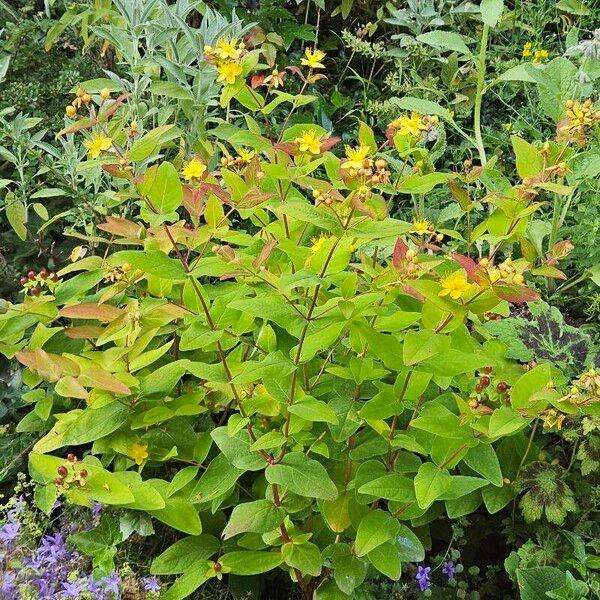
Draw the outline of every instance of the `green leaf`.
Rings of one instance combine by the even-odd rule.
[[[239,431],[235,436],[229,437],[228,428],[224,426],[216,429],[211,432],[211,436],[221,451],[232,465],[239,469],[246,471],[257,471],[261,470],[265,467],[265,463],[264,459],[259,452],[250,450],[252,442],[246,429]]]
[[[418,331],[409,330],[406,334],[403,346],[403,360],[405,365],[412,365],[427,359],[440,353],[449,348],[450,342],[449,338],[431,331],[424,330]]]
[[[393,542],[397,549],[399,559],[404,562],[420,562],[424,560],[425,556],[425,550],[420,540],[407,526],[400,522],[398,531],[394,538]]]
[[[239,575],[255,575],[269,571],[280,565],[283,560],[280,552],[242,551],[234,551],[223,555],[219,561],[221,565],[230,569],[231,573]]]
[[[141,138],[134,142],[129,152],[129,158],[133,161],[141,161],[158,152],[163,144],[177,137],[181,134],[181,130],[173,124],[158,127],[150,131]]]
[[[435,30],[417,36],[416,40],[434,47],[457,52],[466,56],[471,56],[471,52],[467,46],[464,37],[457,33],[439,30]]]
[[[374,549],[395,537],[400,529],[398,521],[385,511],[378,509],[368,513],[361,521],[358,527],[355,543],[355,554],[360,557],[366,555]]]
[[[540,600],[547,598],[546,592],[553,590],[565,583],[565,574],[559,569],[554,567],[544,566],[545,567],[518,568],[516,571],[521,600]]]
[[[482,443],[469,449],[463,459],[466,465],[484,477],[496,487],[503,487],[503,477],[498,458],[494,449],[490,444]]]
[[[8,200],[8,194],[5,205],[5,210],[6,216],[10,224],[17,235],[21,240],[25,240],[27,236],[27,230],[26,226],[27,218],[27,211],[25,205],[19,200],[13,197],[11,200]]]
[[[490,419],[488,433],[490,438],[498,438],[508,436],[523,428],[527,422],[518,412],[507,406],[503,406],[499,409],[495,410]]]
[[[199,535],[202,531],[202,525],[197,510],[189,501],[182,497],[178,496],[173,496],[165,498],[165,508],[158,510],[149,510],[148,513],[173,528],[192,535]]]
[[[426,462],[421,465],[414,480],[415,490],[418,506],[422,509],[426,509],[435,501],[441,498],[446,492],[450,486],[452,480],[450,475],[446,469],[441,469],[431,462]]]
[[[369,495],[403,503],[407,502],[411,502],[415,500],[415,496],[413,480],[397,473],[391,473],[372,480],[364,484],[358,489],[359,493]]]
[[[338,424],[338,419],[335,413],[329,405],[322,401],[316,399],[310,396],[304,396],[297,401],[292,405],[288,406],[289,412],[311,422],[325,422],[334,424]]]
[[[482,19],[485,24],[492,28],[495,28],[502,14],[504,7],[504,0],[482,0],[480,6]]]
[[[282,555],[285,562],[289,566],[300,570],[301,573],[316,577],[320,575],[322,568],[322,562],[320,550],[314,543],[306,542],[301,544],[287,543],[282,546]]]
[[[115,401],[97,409],[90,407],[86,408],[67,428],[64,433],[62,439],[62,446],[69,445],[79,445],[91,442],[106,436],[114,432],[126,421],[130,411],[129,407]]]
[[[295,493],[305,497],[333,500],[338,496],[337,489],[322,464],[315,460],[308,458],[305,454],[298,452],[293,452],[286,455],[281,463],[267,466],[265,473],[266,478],[269,483],[283,485]]]
[[[198,536],[184,538],[175,543],[152,561],[150,572],[155,575],[167,575],[183,573],[191,569],[196,565],[209,558],[219,550],[219,542],[215,537],[203,534]]]
[[[386,576],[395,581],[399,580],[402,572],[402,567],[397,548],[392,542],[386,542],[385,543],[372,550],[367,556],[372,565],[379,571]]]
[[[401,108],[408,111],[413,111],[423,115],[436,115],[447,121],[452,121],[452,117],[449,111],[437,103],[427,100],[409,96],[398,99],[394,98],[390,99],[390,102],[397,105]]]
[[[266,533],[276,528],[282,523],[286,513],[282,507],[278,507],[268,500],[259,500],[240,504],[235,506],[223,531],[223,538],[227,539],[236,535],[247,532],[260,533]]]
[[[155,178],[147,194],[153,208],[163,215],[172,213],[177,210],[182,203],[183,199],[183,191],[179,176],[174,166],[169,162],[162,162],[156,172]]]
[[[552,380],[551,368],[549,364],[541,364],[522,375],[515,383],[511,391],[511,406],[518,410],[522,408],[526,408],[536,401],[536,395],[544,390],[549,382]]]
[[[168,81],[154,81],[150,87],[150,91],[155,94],[181,100],[188,100],[193,101],[194,98],[191,92],[185,89],[177,83]]]
[[[522,178],[529,178],[538,175],[543,169],[544,163],[544,159],[540,151],[531,144],[518,136],[514,135],[511,138],[516,158],[516,166],[518,174]]]
[[[186,275],[180,261],[176,259],[168,257],[166,253],[160,250],[151,250],[141,251],[129,250],[115,253],[111,256],[109,261],[111,265],[120,265],[126,262],[130,263],[133,267],[141,270],[148,274],[164,279],[176,281],[183,281]]]
[[[208,567],[208,563],[204,569],[204,565],[200,564],[201,565],[196,565],[185,574],[178,578],[175,582],[165,593],[160,596],[161,600],[181,600],[187,597],[203,584],[208,578],[206,574]]]

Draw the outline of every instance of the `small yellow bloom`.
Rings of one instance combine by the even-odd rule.
[[[217,82],[225,82],[230,85],[234,84],[238,76],[242,75],[242,70],[241,66],[236,63],[230,62],[226,62],[224,63],[220,63],[217,68],[218,73]]]
[[[76,109],[74,106],[70,105],[67,105],[65,111],[66,113],[69,118],[74,118],[76,115]]]
[[[509,123],[505,123],[504,128],[506,132],[510,132],[511,131],[513,126],[512,123],[508,122]]]
[[[548,59],[549,55],[548,51],[543,49],[540,49],[535,51],[534,56],[532,60],[533,63],[540,63],[544,62]]]
[[[413,220],[413,228],[412,233],[419,235],[426,235],[427,233],[431,233],[433,227],[431,222],[425,219],[419,220]]]
[[[317,238],[313,238],[312,243],[313,241],[313,245],[311,247],[311,252],[314,254],[321,250],[328,238],[324,235],[322,234]]]
[[[109,89],[107,88],[103,88],[100,93],[102,98],[105,100],[109,99],[111,94]]]
[[[272,70],[271,75],[267,76],[264,80],[264,84],[276,89],[284,86],[284,79],[285,71],[279,72],[277,68]]]
[[[190,162],[184,163],[182,171],[183,176],[186,181],[189,181],[193,179],[200,179],[207,169],[206,165],[196,158],[193,158]]]
[[[522,56],[523,58],[527,58],[531,56],[532,54],[532,42],[526,42],[523,47]]]
[[[398,133],[402,135],[409,135],[413,137],[419,137],[422,131],[429,129],[427,125],[423,120],[423,116],[414,112],[409,116],[407,115],[403,115],[397,119],[392,123],[392,127],[397,130]]]
[[[102,152],[106,151],[111,147],[112,143],[112,139],[103,135],[99,133],[94,136],[91,140],[84,141],[84,146],[88,148],[88,156],[93,159],[98,158]]]
[[[129,453],[129,457],[133,459],[137,465],[141,465],[148,457],[149,455],[147,451],[147,445],[136,442],[130,447]]]
[[[441,280],[442,289],[438,295],[442,297],[449,295],[452,299],[456,300],[458,299],[471,288],[471,286],[464,275],[458,270]]]
[[[326,67],[322,62],[326,55],[324,52],[315,48],[311,48],[307,47],[305,51],[305,57],[301,58],[301,63],[303,66],[307,66],[311,69],[321,69]]]
[[[235,60],[239,58],[240,54],[238,49],[238,45],[237,40],[230,38],[223,38],[217,42],[215,47],[214,52],[217,57],[222,60],[231,59]]]
[[[363,167],[363,162],[369,155],[371,151],[369,146],[362,144],[353,148],[347,144],[345,147],[345,153],[348,160],[344,161],[341,166],[342,169],[348,169],[352,168],[359,169]]]
[[[239,150],[239,157],[243,163],[250,163],[252,159],[256,156],[256,152],[253,150],[247,149],[243,149],[243,148]]]
[[[309,152],[312,154],[316,155],[320,154],[322,145],[319,137],[314,129],[312,129],[307,131],[303,131],[302,135],[294,140],[294,142],[299,148],[300,152]]]

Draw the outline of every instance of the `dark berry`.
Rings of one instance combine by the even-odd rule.
[[[491,382],[490,378],[487,376],[482,376],[479,381],[479,382],[484,388],[489,386]]]
[[[36,277],[36,272],[32,270],[30,270],[29,272],[28,270],[27,276],[29,280],[34,280]]]
[[[69,473],[68,472],[67,468],[63,465],[62,465],[58,467],[57,472],[62,478],[67,477],[65,476]]]
[[[41,294],[41,288],[36,286],[30,289],[30,294],[37,297],[38,296]]]
[[[48,273],[46,269],[42,269],[39,273],[39,275],[42,279],[46,279],[48,277]]]
[[[67,456],[67,460],[70,462],[76,462],[77,458],[74,454],[70,453]]]
[[[502,394],[507,392],[508,388],[509,387],[507,383],[503,382],[499,382],[496,387],[497,391]]]
[[[478,393],[482,392],[484,388],[481,384],[482,383],[477,383],[475,387],[476,392],[478,392]]]
[[[59,486],[63,484],[64,482],[62,478],[58,477],[56,479],[55,477],[54,483]]]
[[[26,285],[29,281],[30,280],[26,277],[21,277],[19,281],[22,286]]]
[[[83,478],[85,478],[89,475],[88,474],[87,470],[83,469],[79,472],[80,477]]]
[[[49,277],[51,281],[56,282],[58,281],[58,277],[56,273],[52,272],[53,273],[50,273]]]
[[[487,374],[489,374],[493,372],[493,367],[491,366],[487,366],[483,368],[483,372]]]

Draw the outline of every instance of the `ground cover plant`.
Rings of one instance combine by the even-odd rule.
[[[48,50],[67,35],[97,59],[103,71],[65,91],[62,121],[52,140],[31,116],[4,111],[1,155],[11,175],[2,181],[5,223],[21,240],[38,239],[59,225],[67,235],[51,234],[64,251],[21,270],[16,286],[0,303],[0,349],[7,366],[2,478],[10,482],[25,458],[28,467],[0,513],[0,590],[11,598],[315,598],[586,598],[600,595],[598,542],[600,362],[593,317],[596,301],[567,295],[579,285],[591,291],[598,280],[597,265],[567,236],[575,209],[593,211],[600,113],[595,82],[600,72],[593,34],[570,30],[563,45],[525,41],[518,62],[503,64],[493,45],[532,13],[500,1],[380,6],[358,37],[329,35],[324,24],[372,15],[372,7],[343,2],[338,6],[307,2],[300,13],[284,2],[257,7],[160,0],[70,3],[47,30]],[[490,118],[498,98],[523,101],[536,126]],[[397,27],[398,49],[392,51],[367,41],[377,27]],[[591,22],[596,14],[582,3],[557,3],[554,13]],[[412,59],[408,88],[392,84],[386,69]],[[371,57],[369,82],[357,92],[354,59]],[[354,93],[358,110],[335,123],[332,118]],[[444,82],[432,94],[419,78],[435,78],[440,68]],[[434,54],[417,62],[408,51],[418,43]],[[394,90],[386,99],[371,91],[376,80]]]

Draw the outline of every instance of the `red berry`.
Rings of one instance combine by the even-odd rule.
[[[36,277],[36,272],[32,270],[30,270],[29,272],[28,270],[27,276],[29,280],[34,280]]]
[[[64,482],[62,478],[58,477],[56,479],[55,477],[54,483],[59,486],[61,486]]]
[[[67,460],[70,462],[76,462],[77,458],[74,454],[70,453],[67,456]]]
[[[503,394],[506,393],[509,387],[507,383],[503,382],[499,382],[496,387],[496,388],[498,392]]]
[[[483,368],[483,372],[487,374],[488,374],[492,373],[493,369],[493,367],[491,366],[487,366]]]
[[[68,472],[67,468],[63,465],[62,465],[58,467],[57,471],[60,476],[64,478],[68,473]]]
[[[41,294],[41,288],[36,286],[30,289],[30,294],[37,297],[38,296]]]
[[[56,273],[52,272],[53,273],[50,273],[49,277],[51,281],[56,282],[58,281],[58,277]]]
[[[484,388],[489,386],[491,382],[490,378],[487,376],[482,376],[479,381],[479,382]]]
[[[218,573],[219,572],[222,570],[222,565],[218,562],[216,562],[213,567],[214,571]]]
[[[39,275],[42,279],[46,279],[48,275],[48,273],[46,269],[42,269],[39,273]]]
[[[21,277],[19,281],[22,286],[26,285],[29,281],[30,280],[26,277]]]
[[[87,470],[83,469],[79,472],[80,477],[83,478],[85,478],[89,475],[88,474]]]
[[[482,383],[477,383],[475,387],[476,392],[478,392],[478,393],[482,392],[484,388],[481,384]]]

